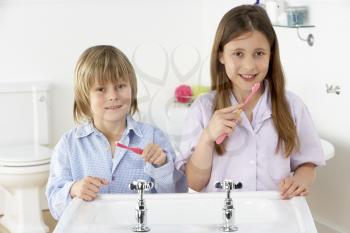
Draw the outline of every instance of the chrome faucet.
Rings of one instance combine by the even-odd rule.
[[[134,181],[131,183],[129,185],[130,190],[137,190],[139,195],[138,200],[138,204],[135,209],[136,211],[136,215],[135,215],[137,222],[135,225],[131,226],[131,229],[135,232],[146,232],[150,231],[150,229],[147,225],[147,210],[144,198],[144,191],[146,191],[152,189],[154,185],[152,182],[150,182],[143,180],[136,180],[138,181]]]
[[[224,221],[222,225],[219,229],[224,232],[233,232],[238,230],[238,228],[235,224],[235,209],[233,205],[233,201],[230,195],[230,192],[235,189],[241,189],[242,187],[242,183],[240,183],[240,182],[236,184],[231,180],[225,180],[222,182],[218,182],[215,184],[215,188],[225,189],[226,191],[226,198],[224,202],[223,215],[223,221]]]

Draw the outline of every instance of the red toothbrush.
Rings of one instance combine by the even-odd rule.
[[[135,147],[129,147],[125,145],[118,142],[116,142],[116,146],[126,149],[140,155],[144,152],[143,151],[141,148]]]
[[[251,90],[251,93],[250,94],[246,99],[243,104],[243,108],[248,103],[255,93],[259,90],[260,86],[260,83],[255,83]],[[219,136],[216,140],[216,144],[221,144],[225,139],[228,135],[225,133],[223,133],[223,134]]]

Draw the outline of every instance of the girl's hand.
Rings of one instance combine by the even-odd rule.
[[[161,166],[165,164],[167,159],[166,155],[162,149],[158,144],[148,144],[144,149],[142,155],[141,155],[144,159],[147,162],[152,163],[150,164]]]
[[[304,182],[302,178],[303,177],[290,176],[285,178],[280,182],[280,190],[281,198],[284,199],[289,199],[296,196],[307,196],[309,193],[309,185]]]
[[[91,201],[95,199],[99,191],[101,186],[106,185],[108,184],[108,180],[97,177],[93,177],[89,176],[75,182],[72,186],[70,190],[70,194],[72,198],[77,197],[82,199],[86,201]]]
[[[240,123],[241,119],[241,114],[243,106],[243,104],[239,104],[235,106],[232,106],[218,110],[216,110],[211,118],[207,127],[205,130],[209,137],[213,142],[220,136],[225,133],[229,135],[232,134],[238,124]]]

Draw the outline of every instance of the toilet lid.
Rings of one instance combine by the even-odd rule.
[[[6,146],[0,146],[0,166],[33,166],[38,165],[45,164],[49,163],[51,158],[52,150],[47,147],[42,146],[30,145],[26,145],[24,146],[10,146],[12,147]]]

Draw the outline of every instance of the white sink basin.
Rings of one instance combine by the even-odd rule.
[[[224,203],[225,193],[198,193],[176,194],[145,194],[146,204],[148,209],[147,222],[152,232],[156,233],[165,232],[170,233],[174,232],[195,233],[220,232],[218,229],[222,221],[222,208]],[[290,200],[281,200],[278,192],[236,192],[232,194],[236,210],[236,224],[238,227],[238,233],[317,233],[314,222],[307,204],[303,197],[296,197]],[[85,202],[79,199],[74,199],[67,208],[65,212],[58,223],[54,233],[74,233],[78,232],[87,233],[132,233],[130,226],[136,223],[135,216],[135,209],[137,202],[137,195],[129,194],[107,194],[99,196],[94,202]]]
[[[335,151],[334,147],[331,143],[324,139],[321,139],[321,144],[326,157],[325,159],[327,160],[333,157],[335,153]]]

